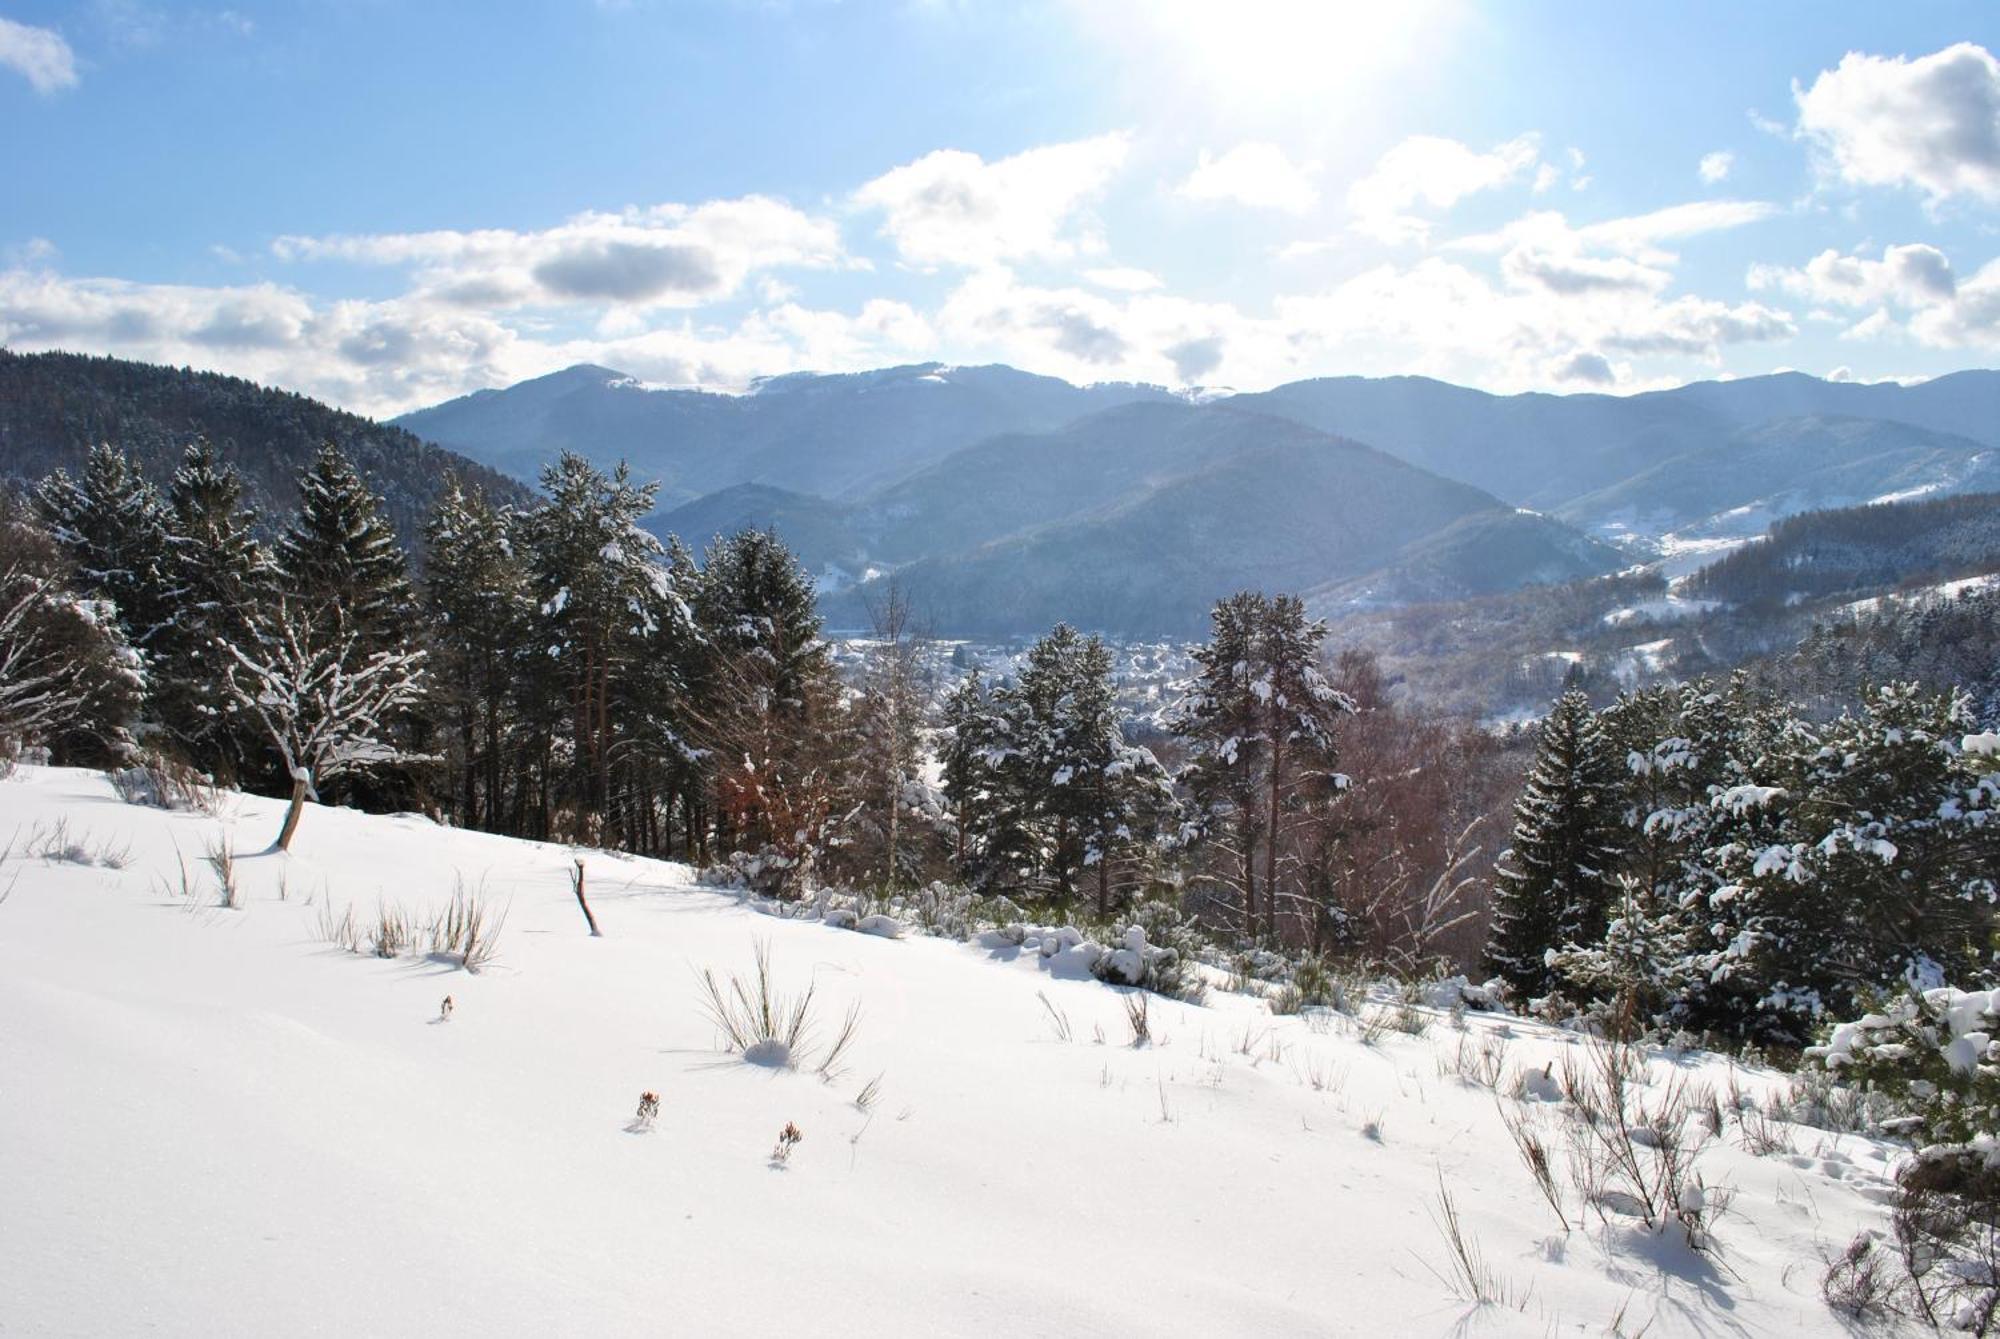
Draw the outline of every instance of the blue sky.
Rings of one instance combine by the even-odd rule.
[[[1857,379],[1910,378],[1995,362],[2000,335],[2000,11],[1982,4],[1553,5],[1311,0],[908,0],[904,3],[573,0],[532,5],[335,0],[196,8],[120,0],[0,3],[0,339],[13,348],[73,348],[229,370],[381,415],[590,360],[660,383],[740,388],[761,374],[927,360],[1001,361],[1082,381],[1120,379],[1257,388],[1309,375],[1422,373],[1497,390],[1620,391],[1791,367]]]

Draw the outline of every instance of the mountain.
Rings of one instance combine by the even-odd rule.
[[[894,574],[941,632],[1005,635],[1043,628],[1060,619],[1117,635],[1200,635],[1214,599],[1244,587],[1302,592],[1390,568],[1414,545],[1437,536],[1425,588],[1460,594],[1533,580],[1566,580],[1618,566],[1618,552],[1545,517],[1520,513],[1481,490],[1431,474],[1366,446],[1225,405],[1126,406],[1039,438],[1011,438],[960,451],[919,476],[862,503],[860,524],[876,526],[878,553],[897,554],[910,544],[930,551]],[[838,624],[856,620],[866,588],[829,597],[828,615]],[[949,551],[938,547],[953,532],[960,542]]]
[[[526,481],[563,449],[607,465],[626,459],[640,475],[661,481],[668,506],[739,484],[754,483],[836,498],[853,498],[915,472],[959,448],[1003,433],[1047,431],[1093,411],[1135,401],[1171,401],[1164,388],[1128,385],[1082,387],[1000,366],[963,368],[929,363],[844,375],[796,374],[762,380],[745,395],[653,388],[613,370],[584,364],[503,390],[482,391],[395,419],[396,424]]]
[[[191,440],[204,436],[244,478],[246,505],[272,529],[297,506],[297,479],[323,444],[336,442],[384,500],[386,514],[406,541],[415,539],[448,474],[456,474],[502,502],[522,502],[529,494],[517,482],[413,435],[288,392],[221,375],[106,358],[62,353],[20,354],[0,348],[0,478],[32,483],[59,467],[79,472],[91,447],[107,441],[124,449],[148,478],[164,486]]]
[[[1581,526],[1611,526],[1646,533],[1755,534],[1773,518],[1811,510],[1916,496],[2000,489],[2000,451],[1968,438],[1925,429],[1905,422],[1817,415],[1773,420],[1733,432],[1723,444],[1677,455],[1614,485],[1571,500],[1557,510],[1564,519]]]
[[[1315,379],[1238,397],[1230,402],[1361,440],[1440,474],[1473,483],[1517,504],[1555,511],[1583,496],[1612,487],[1675,457],[1722,447],[1742,429],[1780,419],[1844,417],[1890,420],[1933,432],[1961,436],[1985,446],[2000,446],[2000,371],[1966,371],[1912,386],[1831,382],[1795,373],[1704,383],[1631,396],[1526,394],[1499,396],[1418,377]],[[1863,498],[1892,490],[1876,487]]]

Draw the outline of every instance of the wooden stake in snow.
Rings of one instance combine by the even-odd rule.
[[[289,848],[302,814],[303,806],[310,788],[310,776],[304,767],[296,767],[293,771],[293,787],[287,812],[276,845],[279,850],[288,852]]]
[[[585,895],[585,880],[584,861],[579,858],[574,862],[574,870],[571,876],[574,893],[589,926],[592,937],[601,937],[601,932],[588,905]]]

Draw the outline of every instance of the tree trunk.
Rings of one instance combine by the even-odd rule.
[[[300,819],[310,783],[307,772],[303,768],[294,770],[293,787],[287,811],[276,846],[278,850],[288,852]]]
[[[1277,935],[1277,871],[1280,805],[1283,768],[1283,730],[1274,730],[1272,734],[1269,785],[1268,814],[1265,861],[1265,890],[1269,927],[1273,935]]]
[[[592,937],[602,937],[601,932],[588,905],[585,895],[585,869],[583,860],[577,859],[575,865],[572,880],[574,894],[585,917]]]

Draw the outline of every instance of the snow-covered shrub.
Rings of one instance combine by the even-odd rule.
[[[1201,984],[1194,956],[1202,941],[1169,901],[1142,902],[1134,908],[1117,946],[1108,950],[1092,968],[1093,974],[1115,984],[1139,986],[1156,993],[1186,998],[1199,994]]]
[[[1835,1027],[1826,1044],[1808,1052],[1850,1085],[1884,1096],[1897,1113],[1881,1123],[1885,1130],[1908,1134],[1919,1146],[1916,1161],[1903,1175],[1932,1187],[1969,1194],[2000,1204],[2000,1011],[2000,993],[1942,987],[1889,1000],[1878,1010]]]

